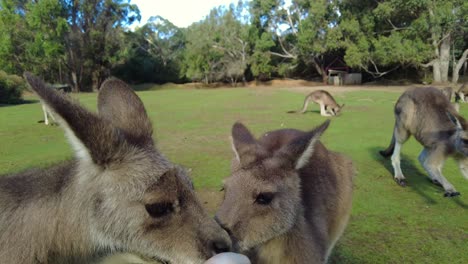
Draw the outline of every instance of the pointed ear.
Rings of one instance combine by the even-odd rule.
[[[341,110],[345,105],[346,104],[342,104],[340,107]]]
[[[247,166],[252,163],[257,159],[256,154],[258,146],[257,141],[248,129],[240,122],[236,122],[232,128],[232,147],[235,154],[237,160],[240,162],[241,166]]]
[[[283,147],[278,151],[276,155],[282,160],[287,162],[297,170],[302,168],[307,165],[310,159],[314,153],[314,148],[320,137],[323,133],[329,126],[330,120],[327,120],[319,126],[302,136],[294,140],[287,145]]]
[[[58,122],[64,130],[77,156],[80,160],[91,161],[99,165],[103,165],[113,160],[119,151],[123,141],[117,131],[106,121],[82,107],[78,103],[74,102],[67,98],[62,94],[47,86],[41,79],[26,72],[24,76],[29,85],[38,95],[43,103],[54,112]]]
[[[462,124],[458,118],[453,114],[448,111],[446,113],[452,123],[456,125],[456,129],[459,130],[463,130],[464,128]],[[462,121],[464,121],[463,119]]]
[[[116,78],[112,78],[105,81],[101,86],[98,97],[98,107],[99,115],[107,120],[109,120],[112,125],[119,128],[125,133],[127,140],[138,146],[142,146],[153,145],[152,134],[152,126],[142,102],[133,90],[124,82]]]

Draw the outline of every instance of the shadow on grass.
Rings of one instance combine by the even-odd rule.
[[[40,101],[38,100],[23,100],[10,104],[1,104],[0,102],[0,107],[8,107],[15,106],[23,104],[32,104],[37,103]]]
[[[350,264],[354,264],[363,263],[362,259],[359,259],[352,255],[351,256],[349,250],[344,250],[343,246],[339,244],[333,250],[327,262],[329,264],[344,264],[342,263]]]
[[[438,203],[427,193],[430,191],[436,191],[440,193],[440,199],[449,199],[459,206],[465,209],[468,209],[468,205],[461,201],[460,197],[443,198],[444,190],[441,186],[434,185],[425,172],[421,172],[414,163],[407,155],[401,154],[401,168],[405,177],[407,181],[407,187],[413,189],[416,193],[420,195],[427,204],[434,204]],[[369,149],[369,153],[370,153],[373,159],[379,162],[386,168],[389,173],[389,180],[391,180],[395,185],[396,183],[393,178],[394,171],[392,166],[390,157],[386,158],[382,157],[379,153],[379,151],[385,149],[383,148],[374,147]]]
[[[312,113],[320,114],[320,110],[308,110],[303,113],[301,113],[301,110],[289,110],[291,111],[287,111],[286,113],[291,114],[301,114],[299,115],[303,114]]]
[[[401,165],[403,173],[407,181],[407,188],[413,189],[416,193],[420,195],[427,204],[436,204],[436,201],[426,193],[429,189],[438,187],[429,181],[427,176],[423,173],[419,171],[415,164],[410,160],[408,156],[401,154]],[[376,147],[373,147],[368,150],[373,159],[379,162],[386,168],[389,173],[389,184],[397,184],[393,178],[393,167],[390,158],[385,158],[380,155],[379,151],[384,149],[384,147],[380,148]],[[440,193],[443,194],[443,192]]]

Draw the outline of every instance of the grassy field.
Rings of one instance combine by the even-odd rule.
[[[416,158],[422,147],[412,138],[402,148],[402,169],[407,177],[409,186],[404,189],[392,181],[392,168],[389,160],[385,160],[378,155],[378,150],[385,148],[389,143],[394,122],[392,108],[400,93],[379,91],[354,91],[336,94],[337,101],[346,103],[342,116],[335,118],[321,140],[332,150],[345,153],[354,160],[357,170],[352,216],[346,232],[338,244],[331,259],[331,263],[468,263],[468,183],[461,175],[453,160],[448,160],[443,173],[462,195],[456,198],[444,198],[442,189],[430,183]],[[305,114],[286,114],[287,110],[300,109],[304,94],[271,88],[257,89],[238,88],[202,90],[192,89],[167,89],[139,92],[153,122],[158,146],[171,160],[192,169],[192,174],[196,187],[209,210],[213,212],[219,197],[218,190],[222,179],[229,174],[229,165],[232,154],[229,139],[231,125],[238,120],[244,122],[256,135],[282,127],[310,129],[326,120],[318,114],[318,105],[311,106],[312,111]],[[42,166],[70,158],[72,154],[60,128],[36,123],[43,118],[38,102],[16,106],[0,107],[0,174],[13,172],[33,166]],[[82,94],[77,97],[81,103],[92,109],[96,109],[96,94]],[[468,117],[468,105],[461,105],[461,114]]]

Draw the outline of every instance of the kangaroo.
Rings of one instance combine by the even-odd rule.
[[[461,100],[462,102],[466,102],[466,98],[468,95],[468,86],[466,81],[458,90],[455,94],[455,101],[457,102]]]
[[[215,217],[222,227],[231,235],[235,250],[249,256],[252,263],[285,264],[325,263],[335,244],[347,225],[351,209],[352,201],[354,168],[351,160],[343,155],[329,150],[318,140],[327,128],[330,120],[308,132],[292,129],[284,129],[268,132],[257,140],[242,123],[235,123],[232,129],[232,143],[235,156],[232,162],[231,176],[224,180],[224,199]]]
[[[400,154],[403,143],[412,135],[424,147],[418,158],[421,164],[427,172],[430,178],[434,184],[440,185],[445,189],[444,197],[450,197],[460,195],[442,174],[442,168],[447,157],[452,156],[458,161],[459,167],[464,177],[468,179],[468,125],[465,119],[457,113],[455,107],[451,104],[440,90],[430,87],[428,88],[421,88],[411,89],[403,93],[398,100],[395,106],[394,112],[396,121],[393,134],[390,145],[386,150],[380,151],[380,154],[385,157],[392,155],[391,159],[394,170],[394,178],[397,183],[402,186],[406,186],[406,180],[402,172],[400,165]]]
[[[306,112],[309,102],[312,101],[315,103],[320,105],[320,114],[323,116],[335,116],[339,114],[341,110],[344,106],[344,104],[338,105],[334,98],[333,98],[331,94],[324,90],[316,90],[306,96],[303,106],[302,110],[300,112],[303,114]],[[288,113],[296,113],[300,111],[298,111],[288,111]]]
[[[25,73],[26,80],[42,101],[54,112],[58,122],[63,129],[75,152],[75,158],[47,168],[30,170],[0,177],[0,263],[93,263],[95,259],[117,252],[130,252],[145,258],[180,263],[202,263],[218,252],[230,251],[231,243],[228,234],[204,211],[194,192],[192,183],[184,168],[170,162],[156,147],[152,137],[152,125],[142,102],[129,86],[117,79],[108,79],[102,84],[98,97],[98,114],[92,113],[70,99],[47,87],[43,81],[29,73]]]
[[[44,124],[47,125],[52,124],[49,121],[48,117],[50,117],[53,121],[54,123],[58,123],[57,122],[53,114],[52,113],[45,104],[41,103],[43,113],[44,117]]]

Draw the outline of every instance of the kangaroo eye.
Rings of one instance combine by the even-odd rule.
[[[145,206],[146,210],[150,216],[154,218],[159,218],[168,215],[174,211],[173,204],[168,202],[161,202],[163,203],[146,204]]]
[[[262,205],[266,205],[270,204],[274,197],[274,194],[272,193],[259,193],[256,198],[255,203]]]

